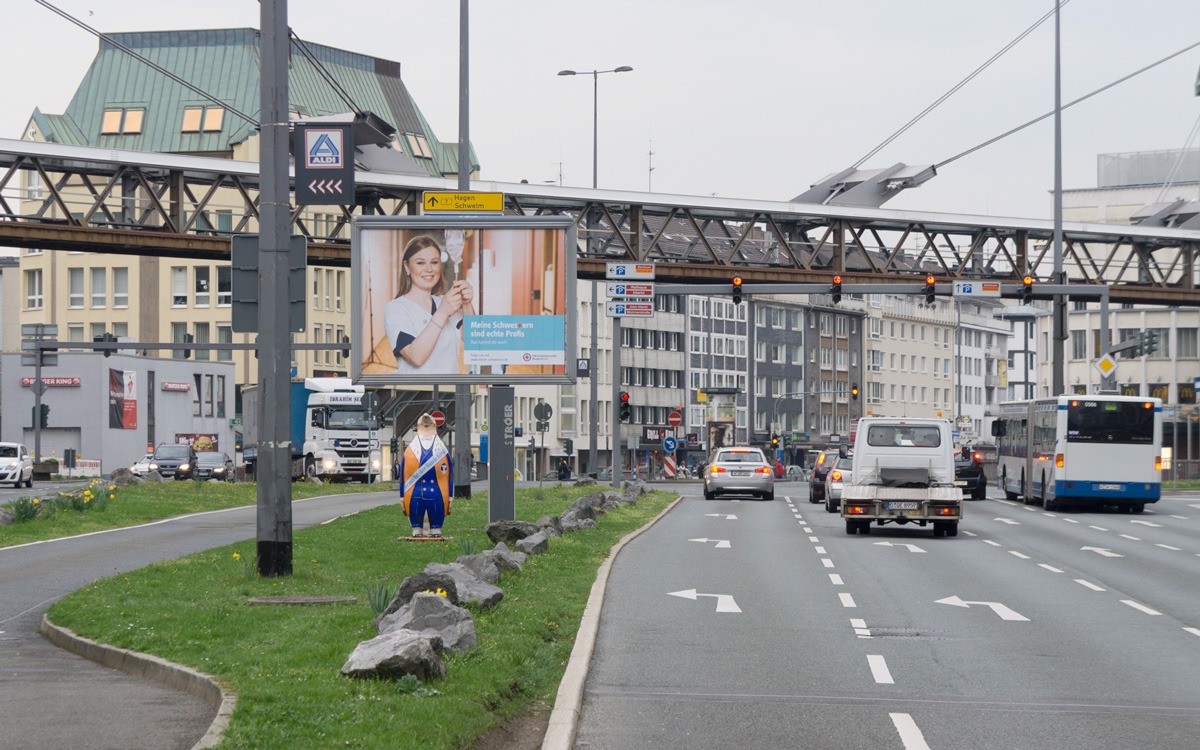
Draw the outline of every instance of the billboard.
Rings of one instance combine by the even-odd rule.
[[[137,429],[136,371],[126,371],[109,368],[109,428],[114,429]]]
[[[569,217],[456,217],[434,216],[400,217],[365,216],[355,218],[352,245],[352,378],[367,385],[440,384],[571,383],[575,377],[575,229]]]

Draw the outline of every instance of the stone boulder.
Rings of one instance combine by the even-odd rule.
[[[453,580],[458,600],[455,604],[475,604],[484,608],[493,607],[500,602],[504,595],[503,591],[496,586],[478,578],[467,567],[454,563],[449,564],[431,563],[426,567],[424,572],[435,575],[440,575],[449,577]]]
[[[453,605],[445,597],[435,594],[417,593],[409,603],[392,614],[383,618],[376,624],[380,635],[403,629],[440,637],[444,650],[456,652],[465,651],[476,646],[476,636],[472,616],[466,609]]]
[[[496,584],[499,580],[501,571],[495,560],[485,552],[471,555],[462,555],[455,561],[469,570],[477,577],[489,583]]]
[[[399,589],[383,612],[376,621],[378,628],[378,623],[382,618],[395,612],[409,603],[416,594],[423,592],[436,592],[439,588],[446,591],[448,601],[457,606],[461,602],[457,583],[454,577],[446,574],[432,574],[428,572],[421,572],[406,577],[402,582]]]
[[[485,528],[485,532],[493,543],[500,543],[513,544],[518,540],[538,532],[538,526],[529,522],[510,520],[502,520],[489,523]]]
[[[536,524],[548,537],[554,537],[561,536],[562,532],[560,517],[547,515],[539,518]]]
[[[589,477],[584,477],[577,480],[574,484],[576,487],[597,485],[599,483],[596,479]]]
[[[592,518],[580,518],[574,515],[569,516],[565,514],[562,518],[562,528],[564,533],[582,530],[583,529],[592,529],[597,528],[597,522]]]
[[[517,549],[529,555],[545,553],[549,548],[549,539],[543,531],[525,538],[516,543]]]
[[[149,471],[141,477],[141,481],[153,483],[162,483],[166,481],[164,477],[158,471]]]
[[[411,674],[424,681],[443,678],[447,672],[442,657],[443,645],[440,636],[424,634],[401,628],[359,643],[340,670],[343,676],[362,679],[397,679]]]
[[[127,468],[122,467],[113,470],[110,476],[109,483],[118,487],[125,487],[130,485],[139,483],[141,481],[138,476],[134,474]]]
[[[492,549],[480,554],[490,558],[502,574],[506,572],[515,571],[520,572],[527,556],[524,553],[511,551],[502,541]]]

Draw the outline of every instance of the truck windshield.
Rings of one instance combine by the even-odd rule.
[[[339,408],[337,409],[329,409],[327,423],[329,429],[341,429],[364,430],[374,428],[373,420],[368,419],[364,410],[358,410]]]
[[[1154,443],[1154,413],[1153,402],[1123,402],[1074,400],[1069,403],[1067,411],[1067,442],[1150,444]]]

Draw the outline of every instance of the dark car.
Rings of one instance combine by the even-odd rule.
[[[173,477],[178,480],[191,478],[196,464],[196,453],[190,445],[176,444],[162,444],[157,447],[150,462],[149,470],[158,472],[164,479]]]
[[[975,500],[981,500],[986,499],[987,479],[979,452],[973,451],[968,448],[955,455],[955,484],[961,488],[965,497]]]
[[[234,467],[233,462],[228,455],[222,452],[197,452],[194,475],[198,479],[212,479],[224,481],[234,481]]]
[[[817,457],[809,481],[810,496],[809,503],[816,504],[824,502],[826,490],[825,481],[829,471],[834,461],[839,455],[839,451],[835,449],[823,450]]]

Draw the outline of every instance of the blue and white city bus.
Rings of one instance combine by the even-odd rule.
[[[1127,512],[1140,513],[1146,504],[1159,501],[1161,494],[1162,403],[1160,399],[1098,394],[1094,395],[1069,395],[1001,404],[991,432],[998,440],[997,484],[1010,501],[1021,497],[1026,504],[1041,504],[1047,511],[1066,505],[1114,505]]]

